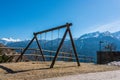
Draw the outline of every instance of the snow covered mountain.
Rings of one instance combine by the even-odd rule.
[[[96,32],[85,34],[81,36],[77,39],[74,39],[75,44],[77,52],[79,52],[77,53],[81,55],[92,56],[96,61],[96,51],[98,51],[100,46],[99,44],[101,40],[102,41],[105,43],[102,43],[102,50],[105,50],[105,45],[109,44],[110,43],[114,44],[116,46],[116,50],[119,51],[120,51],[120,31],[112,33],[108,31],[104,32],[97,32],[99,31]],[[6,44],[7,46],[12,47],[26,47],[26,45],[31,41],[29,40],[22,41],[18,39],[6,38],[2,38],[1,40],[0,38],[0,43]],[[46,46],[46,49],[51,49],[49,50],[53,49],[53,50],[57,49],[58,45],[58,43],[62,40],[60,39],[54,39],[56,40],[51,40],[45,41],[43,40],[39,42],[41,42],[41,46],[44,48]],[[70,43],[70,40],[65,40],[64,45],[65,46],[68,48],[64,48],[68,51],[71,47],[69,43]],[[38,47],[36,46],[36,42],[33,42],[32,46],[30,47],[34,48]],[[48,44],[47,45],[47,47],[45,44],[44,43]],[[70,46],[67,46],[68,45]]]
[[[12,43],[16,42],[20,42],[22,40],[18,39],[14,39],[10,37],[11,38],[2,38],[0,39],[0,43],[5,44],[3,45],[7,45],[7,43],[9,43],[14,42]]]
[[[111,34],[113,35],[113,36],[120,40],[120,31],[117,32]]]
[[[95,33],[90,33],[82,35],[80,38],[81,39],[94,38],[92,37],[97,38],[100,34],[100,32],[93,32]]]
[[[104,32],[96,32],[85,34],[80,37],[75,41],[77,48],[78,53],[83,55],[92,56],[95,58],[97,57],[95,57],[96,55],[96,51],[99,51],[100,45],[99,46],[100,42],[101,40],[103,42],[101,48],[102,50],[106,50],[105,47],[106,45],[110,44],[114,44],[115,47],[116,45],[116,50],[119,51],[120,51],[120,31],[118,32],[111,33],[108,31]]]
[[[104,32],[100,32],[99,31],[95,32],[82,35],[79,39],[83,39],[92,38],[96,38],[108,36],[110,37],[119,38],[120,40],[120,32],[111,33],[108,31]]]

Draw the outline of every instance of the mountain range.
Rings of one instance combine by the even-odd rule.
[[[96,51],[99,51],[101,47],[101,50],[106,50],[105,47],[106,45],[111,44],[116,47],[115,50],[119,51],[120,49],[120,31],[112,33],[108,31],[104,32],[100,32],[99,31],[95,32],[89,33],[83,35],[76,39],[74,39],[75,44],[77,52],[78,52],[78,54],[82,55],[89,56],[93,57],[96,62]],[[0,43],[1,43],[9,47],[26,47],[26,45],[31,41],[29,40],[22,41],[20,40],[14,40],[10,39],[13,41],[2,39],[0,39]],[[60,39],[50,40],[39,40],[42,48],[53,50],[56,50],[57,49],[59,42],[60,44],[61,39],[59,38]],[[71,44],[70,45],[70,40],[65,40],[64,44],[62,48],[63,49],[65,50],[63,51],[70,51],[70,50],[72,46],[70,46]],[[36,44],[35,40],[31,46],[31,48],[37,48]],[[100,46],[100,41],[102,41],[101,45]]]

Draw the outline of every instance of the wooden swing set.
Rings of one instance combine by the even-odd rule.
[[[45,57],[42,50],[41,46],[38,39],[38,35],[52,31],[57,30],[64,28],[66,29],[62,38],[57,49],[54,57],[53,58],[52,62],[50,66],[50,68],[53,68],[58,55],[60,52],[60,50],[63,44],[67,34],[68,32],[72,46],[76,60],[78,66],[80,66],[79,60],[76,50],[72,35],[70,28],[72,25],[72,23],[67,23],[64,25],[53,28],[38,32],[34,33],[33,32],[34,37],[32,39],[28,44],[24,50],[22,51],[21,55],[17,58],[16,62],[21,61],[22,57],[30,46],[35,39],[37,44],[42,57],[43,61],[45,61]]]

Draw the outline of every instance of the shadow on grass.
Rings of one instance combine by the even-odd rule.
[[[44,70],[49,69],[51,68],[46,68],[34,69],[24,70],[14,71],[11,69],[4,66],[0,65],[0,68],[6,71],[7,73],[5,74],[11,73],[12,74],[21,72],[25,72],[35,70]]]
[[[4,66],[0,65],[0,68],[6,71],[7,73],[5,74],[9,74],[9,73],[13,74],[17,73],[30,71],[35,70],[42,70],[55,69],[64,68],[75,67],[77,66],[66,66],[60,67],[48,68],[44,68],[34,69],[24,70],[14,71],[11,69]]]
[[[0,68],[4,70],[9,73],[13,73],[15,72],[11,69],[4,66],[0,65]]]

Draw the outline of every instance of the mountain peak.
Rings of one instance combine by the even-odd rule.
[[[111,32],[107,31],[103,32],[95,31],[97,32],[88,33],[83,35],[78,39],[83,39],[92,38],[96,38],[106,36],[114,37],[114,36]],[[120,34],[120,33],[119,32],[119,34]]]
[[[112,34],[108,31],[106,31],[101,34],[104,34],[106,36],[110,36]]]
[[[95,31],[97,32],[89,33],[85,34],[80,37],[80,39],[85,39],[95,37],[97,38],[99,36],[100,32],[99,31]]]
[[[18,42],[22,40],[18,39],[14,39],[10,37],[11,38],[4,38],[0,39],[8,42]]]

